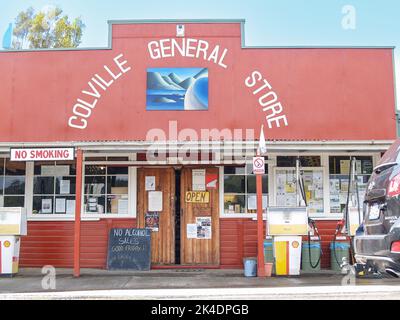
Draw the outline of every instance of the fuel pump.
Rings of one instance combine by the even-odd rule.
[[[343,218],[337,224],[335,232],[332,243],[333,254],[336,262],[340,267],[347,263],[345,260],[344,263],[340,262],[337,256],[336,245],[338,236],[340,233],[347,237],[350,237],[350,256],[352,260],[351,262],[354,263],[353,254],[354,251],[352,238],[356,235],[357,230],[361,224],[363,218],[361,209],[356,168],[356,157],[350,157],[350,162],[348,180],[348,186],[346,203],[343,214]]]
[[[322,247],[320,246],[319,256],[315,265],[312,261],[311,252],[311,243],[312,237],[316,237],[317,240],[320,244],[321,240],[316,224],[314,220],[308,217],[308,236],[307,236],[309,251],[308,249],[309,261],[310,265],[312,269],[316,269],[320,263],[322,256]],[[303,206],[307,207],[307,200],[306,196],[304,183],[303,174],[301,167],[300,157],[297,157],[296,162],[296,176],[298,188],[297,187],[298,201],[299,206]]]

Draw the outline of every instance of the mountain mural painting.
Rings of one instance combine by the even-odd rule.
[[[208,68],[149,68],[147,71],[147,95],[146,110],[208,110]]]

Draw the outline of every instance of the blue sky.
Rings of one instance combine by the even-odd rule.
[[[58,5],[71,17],[81,16],[86,25],[81,47],[99,47],[106,46],[108,38],[107,20],[120,19],[195,19],[240,18],[246,19],[245,32],[246,45],[280,46],[311,45],[327,46],[331,45],[360,46],[394,46],[398,47],[395,52],[397,66],[400,61],[400,0],[238,0],[146,0],[111,0],[0,0],[0,37],[6,31],[8,23],[12,22],[20,11],[32,5],[37,11],[48,5]],[[346,4],[354,7],[356,15],[355,29],[343,29],[342,24],[343,15],[342,9]],[[400,67],[397,67],[397,83],[400,87]]]

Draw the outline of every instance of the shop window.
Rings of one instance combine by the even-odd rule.
[[[224,212],[227,214],[233,214],[256,213],[256,175],[253,174],[252,169],[252,164],[248,164],[245,166],[228,166],[224,167]],[[265,170],[266,174],[262,176],[263,184],[263,207],[266,208],[268,199],[268,167],[267,164]]]
[[[75,212],[76,175],[76,166],[74,161],[64,161],[48,162],[35,162],[34,167],[33,190],[33,214],[66,214],[73,215]]]
[[[91,214],[128,214],[128,167],[126,166],[87,165],[85,168],[85,182],[84,193],[85,212]]]
[[[323,185],[323,171],[321,167],[321,160],[320,156],[300,156],[300,170],[304,185],[304,191],[308,208],[310,214],[324,213]],[[302,195],[297,191],[296,172],[296,156],[277,156],[277,168],[275,168],[276,200],[276,206],[298,206]]]
[[[24,207],[25,197],[25,173],[26,171],[25,166],[25,162],[14,162],[7,160],[9,159],[0,158],[0,207]]]
[[[344,210],[347,200],[349,184],[350,156],[329,156],[329,168],[330,190],[330,211],[333,213],[340,213]],[[355,168],[357,176],[360,205],[364,202],[364,196],[369,178],[373,170],[373,161],[371,156],[356,156]]]

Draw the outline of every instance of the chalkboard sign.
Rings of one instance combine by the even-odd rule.
[[[108,250],[107,265],[107,269],[112,270],[150,270],[151,258],[151,230],[147,229],[121,228],[114,229],[111,229],[109,236]]]

